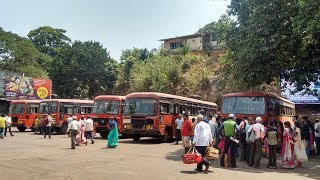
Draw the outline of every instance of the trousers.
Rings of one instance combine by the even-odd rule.
[[[75,144],[77,133],[78,135],[78,131],[73,129],[70,130],[71,142],[71,148],[75,148]]]
[[[228,153],[230,147],[230,166],[232,167],[236,167],[236,143],[229,138],[231,137],[226,136],[225,138],[225,142],[224,149],[220,158],[220,165],[223,166],[224,166],[224,158],[227,153]]]
[[[203,165],[208,166],[210,163],[205,157],[206,150],[207,146],[195,146],[195,148],[198,152],[199,153],[202,155],[202,160],[201,162],[197,164],[197,169],[199,170],[203,170]]]

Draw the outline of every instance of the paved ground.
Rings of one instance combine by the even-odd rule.
[[[8,137],[4,140],[0,139],[0,180],[66,179],[127,179],[133,180],[138,179],[185,179],[213,179],[217,180],[238,179],[257,179],[261,180],[268,179],[320,179],[320,159],[314,159],[305,164],[305,168],[293,170],[271,170],[264,168],[259,169],[249,168],[243,163],[238,163],[239,168],[233,169],[227,169],[218,167],[218,162],[214,161],[209,174],[197,173],[193,170],[195,166],[182,164],[180,155],[184,152],[181,147],[171,143],[163,144],[158,144],[154,139],[142,139],[140,143],[134,143],[129,139],[124,139],[120,140],[119,148],[113,149],[105,149],[106,140],[101,139],[97,139],[94,145],[76,147],[76,150],[69,149],[70,145],[70,139],[64,135],[54,135],[52,139],[43,139],[43,135],[35,135],[30,132],[19,133],[15,132],[15,137]],[[267,164],[264,159],[262,165]]]

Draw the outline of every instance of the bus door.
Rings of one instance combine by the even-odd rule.
[[[60,121],[64,122],[66,120],[68,116],[68,114],[72,114],[71,115],[74,113],[73,108],[74,110],[74,106],[71,104],[61,104],[60,113]]]

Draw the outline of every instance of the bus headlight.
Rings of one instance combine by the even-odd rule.
[[[130,124],[131,123],[131,119],[127,118],[129,119],[123,119],[123,123],[126,124]]]

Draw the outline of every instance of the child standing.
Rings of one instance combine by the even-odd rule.
[[[277,140],[278,134],[276,122],[275,120],[269,122],[269,128],[267,130],[268,145],[269,149],[269,155],[268,160],[269,158],[269,163],[267,167],[268,168],[272,169],[276,169],[277,168],[276,163],[277,144],[278,141]]]

